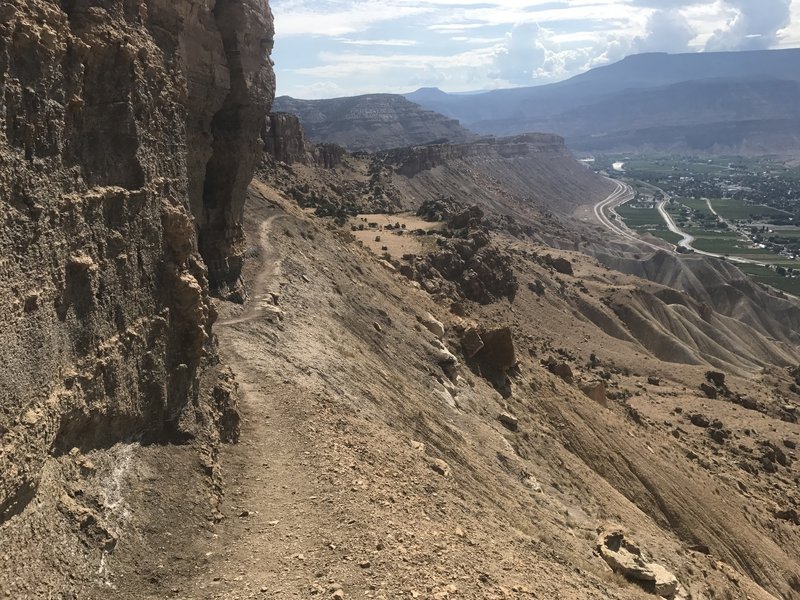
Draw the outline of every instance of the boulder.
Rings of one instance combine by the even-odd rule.
[[[469,328],[465,330],[461,340],[463,350],[467,358],[472,358],[484,347],[484,343],[478,331],[474,328]]]
[[[440,475],[445,477],[449,476],[451,471],[449,465],[444,461],[440,459],[431,459],[429,463],[431,469]]]
[[[777,510],[775,513],[775,517],[778,519],[788,521],[796,525],[800,525],[800,514],[794,509],[790,508],[785,510]]]
[[[623,533],[619,529],[602,533],[597,540],[597,548],[600,555],[614,571],[637,583],[650,592],[665,598],[673,598],[678,591],[679,583],[676,577],[669,571],[661,565],[647,561],[638,547],[626,539]]]
[[[421,324],[432,333],[440,340],[444,337],[444,332],[445,332],[443,323],[438,320],[432,315],[429,313],[425,313],[420,319]]]
[[[533,281],[528,283],[528,289],[533,292],[540,296],[545,293],[545,287],[541,280],[537,279]]]
[[[548,367],[551,372],[569,384],[573,383],[573,373],[570,367],[567,363],[562,361],[551,363]]]
[[[561,274],[568,275],[573,275],[573,269],[572,265],[570,261],[562,257],[553,258],[552,256],[548,255],[545,258],[545,263],[552,268],[557,272]]]
[[[655,376],[649,376],[647,380],[649,385],[659,386],[661,382],[660,378]]]
[[[712,399],[716,399],[718,394],[717,389],[711,385],[705,383],[701,383],[700,390],[704,393],[707,398]]]
[[[708,371],[705,375],[707,381],[718,387],[725,385],[725,374],[720,372],[714,371]]]
[[[652,572],[655,578],[653,583],[652,590],[656,595],[666,598],[674,598],[678,590],[679,583],[675,575],[662,566],[656,563],[649,563],[648,566]]]
[[[474,227],[480,225],[481,221],[483,220],[484,214],[481,208],[476,205],[474,205],[464,209],[452,216],[449,222],[449,226],[454,229],[460,229],[468,227]]]
[[[516,431],[518,428],[518,419],[514,416],[506,412],[499,413],[498,419],[504,427],[512,431]]]
[[[459,364],[458,358],[448,350],[446,346],[438,340],[434,340],[434,349],[432,352],[434,361],[440,366],[450,379],[454,379],[456,375]]]
[[[516,364],[516,360],[515,351],[511,329],[507,327],[487,331],[479,335],[484,346],[476,355],[481,361],[497,371],[504,371]]]
[[[594,380],[596,381],[585,382],[580,385],[580,389],[585,395],[603,406],[607,406],[606,388],[605,383],[601,380]]]
[[[709,428],[708,433],[712,440],[713,440],[719,444],[723,444],[725,441],[731,437],[731,433],[729,430],[714,428]]]
[[[696,413],[690,416],[690,422],[694,425],[698,427],[705,428],[709,428],[710,424],[709,418],[702,414]]]

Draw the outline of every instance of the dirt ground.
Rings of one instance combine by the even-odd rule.
[[[797,426],[721,401],[701,400],[694,389],[708,367],[673,366],[657,361],[637,344],[623,344],[565,312],[563,302],[531,293],[513,303],[473,309],[466,321],[512,324],[522,362],[512,379],[513,397],[503,398],[487,381],[462,364],[454,384],[437,364],[438,342],[418,321],[423,312],[433,313],[446,324],[445,346],[458,350],[454,331],[465,319],[450,314],[352,240],[350,233],[307,215],[266,185],[253,185],[247,222],[255,259],[248,264],[249,300],[243,307],[221,303],[217,333],[223,360],[233,368],[242,393],[243,426],[240,444],[227,446],[220,459],[225,477],[224,520],[208,535],[194,536],[191,551],[203,560],[144,597],[207,598],[642,598],[651,596],[611,571],[594,551],[596,532],[610,522],[622,524],[653,559],[675,572],[690,597],[772,598],[743,572],[766,581],[781,581],[796,564],[797,530],[769,513],[776,498],[792,496],[797,476],[793,466],[772,476],[750,476],[736,466],[737,455],[688,422],[687,413],[703,412],[723,421],[752,453],[766,437],[776,442],[797,437]],[[606,364],[631,365],[611,380],[609,391],[630,390],[630,400],[601,406],[537,364],[543,348],[570,350],[578,379],[591,377],[580,365],[596,352]],[[510,432],[496,418],[503,410],[519,417],[519,430]],[[604,270],[576,261],[583,282]],[[732,388],[754,385],[753,375],[728,380]],[[686,549],[694,542],[711,546],[711,555]],[[729,567],[725,555],[739,556],[740,564]],[[741,555],[740,541],[758,549]]]
[[[397,214],[360,214],[349,221],[350,228],[354,238],[379,256],[387,254],[391,257],[399,258],[408,254],[417,255],[430,250],[434,242],[429,238],[420,235],[416,232],[427,232],[439,230],[445,225],[441,223],[431,223],[411,213],[401,213]]]
[[[40,581],[42,594],[2,590],[9,597],[46,597],[45,589],[78,589],[63,598],[200,599],[281,598],[543,598],[653,598],[651,594],[612,571],[596,550],[597,533],[620,526],[650,560],[674,574],[680,584],[679,598],[799,598],[800,529],[793,519],[798,508],[797,423],[788,418],[796,408],[786,367],[797,355],[765,315],[752,310],[743,290],[720,284],[718,304],[737,319],[708,309],[685,293],[609,268],[585,253],[548,247],[499,228],[489,230],[492,241],[508,255],[520,285],[515,297],[483,305],[425,291],[384,259],[375,244],[361,243],[350,225],[318,217],[262,178],[252,183],[247,204],[247,301],[242,305],[218,301],[216,331],[221,362],[233,370],[241,397],[241,437],[216,455],[197,445],[127,444],[59,459],[65,473],[77,473],[72,493],[94,512],[68,506],[76,515],[99,515],[101,527],[84,526],[90,586],[69,579],[69,570],[36,562],[49,538],[35,522],[24,560],[13,562],[16,581],[32,581],[26,566],[63,575],[64,581]],[[462,339],[471,326],[482,331],[510,327],[517,362],[500,381],[479,360],[468,358]],[[710,369],[724,371],[725,383],[711,400],[699,389]],[[64,512],[64,500],[41,492],[39,514]],[[102,531],[115,535],[113,553],[102,549]],[[435,231],[418,251],[428,252],[440,247]],[[416,217],[401,214],[384,220],[417,226]],[[444,336],[428,328],[429,314],[442,323]],[[367,224],[384,222],[366,212]],[[587,391],[602,382],[604,394]]]

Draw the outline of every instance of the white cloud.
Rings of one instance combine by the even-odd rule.
[[[706,44],[706,50],[713,51],[752,50],[765,49],[775,46],[778,41],[778,32],[789,26],[791,22],[791,6],[792,0],[726,0],[727,4],[736,10],[736,15],[724,25],[715,31]]]
[[[800,46],[800,0],[597,0],[274,0],[272,4],[276,20],[277,41],[274,55],[280,93],[311,97],[381,91],[409,91],[420,86],[438,86],[451,92],[515,85],[531,85],[563,79],[592,67],[617,61],[632,53],[648,51],[676,52]]]
[[[777,36],[779,41],[777,46],[783,48],[800,47],[800,0],[795,0],[792,4],[790,22],[788,26],[778,32]]]
[[[283,6],[277,2],[274,7],[276,38],[306,35],[337,37],[367,30],[374,25],[412,16],[418,16],[432,12],[433,8],[420,4],[416,5],[386,2],[379,0],[360,0],[355,2],[323,3],[292,3],[288,6]]]
[[[412,71],[424,71],[432,69],[446,69],[470,67],[485,67],[492,63],[493,54],[491,49],[478,49],[447,56],[437,55],[400,54],[386,56],[370,54],[346,53],[323,53],[320,58],[324,64],[296,69],[292,71],[302,75],[324,78],[340,78],[344,76],[373,75],[399,68]]]
[[[348,45],[365,46],[378,46],[401,47],[405,47],[414,46],[418,44],[417,40],[401,39],[387,39],[383,40],[379,39],[366,39],[362,40],[344,39],[340,39],[341,42]]]
[[[669,10],[659,10],[652,13],[648,20],[645,34],[637,37],[633,40],[632,49],[637,52],[667,52],[678,53],[690,51],[690,43],[697,35],[686,17],[677,8]]]
[[[507,35],[505,41],[495,48],[494,66],[495,71],[492,76],[513,84],[530,85],[538,79],[553,77],[558,69],[559,56],[552,39],[552,33],[537,24],[525,24],[515,26]]]
[[[486,24],[482,23],[438,23],[440,24],[428,25],[427,29],[434,31],[451,33],[454,32],[464,32],[473,29],[478,29],[486,27]]]

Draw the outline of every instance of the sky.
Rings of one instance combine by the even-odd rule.
[[[379,92],[406,93],[422,87],[437,87],[450,93],[552,83],[635,53],[726,51],[800,47],[800,0],[534,0],[271,0],[276,30],[274,58],[278,94],[304,98],[325,98]]]

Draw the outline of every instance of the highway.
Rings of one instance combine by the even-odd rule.
[[[670,231],[683,237],[678,243],[678,246],[694,251],[701,254],[707,254],[693,249],[691,244],[695,241],[694,237],[680,229],[675,223],[670,214],[666,211],[665,207],[669,199],[660,201],[657,207],[659,212]]]
[[[659,203],[657,207],[659,212],[666,223],[669,230],[683,237],[678,243],[679,246],[692,251],[697,254],[717,258],[723,258],[735,263],[763,265],[763,262],[743,258],[736,256],[727,256],[715,253],[708,252],[697,249],[691,246],[697,239],[679,228],[665,208],[669,198],[667,198]],[[723,222],[725,222],[716,212],[711,205],[710,200],[706,201],[711,212]]]
[[[611,182],[615,184],[615,190],[605,199],[593,206],[594,215],[598,222],[614,234],[626,240],[658,250],[665,250],[665,248],[642,240],[636,233],[627,227],[615,211],[615,208],[633,199],[634,191],[629,185],[609,178]],[[696,238],[679,228],[665,208],[670,197],[666,197],[657,206],[658,211],[670,231],[682,237],[677,245],[700,255],[725,259],[742,264],[764,264],[761,262],[734,256],[726,256],[695,249],[692,245]],[[709,207],[712,212],[717,213],[711,207],[709,201]],[[610,218],[607,212],[612,215]]]
[[[665,250],[665,248],[642,240],[633,231],[628,228],[617,214],[614,209],[634,198],[634,191],[629,185],[610,178],[608,180],[615,184],[615,189],[607,198],[595,205],[593,209],[595,217],[602,225],[618,236],[631,242],[635,242],[638,245],[645,245],[656,250]],[[614,216],[610,218],[606,213],[606,210]]]

